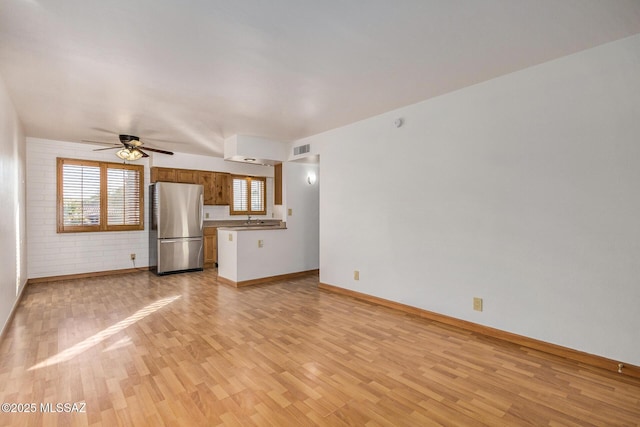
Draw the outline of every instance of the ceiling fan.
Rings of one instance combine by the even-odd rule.
[[[150,157],[145,151],[157,152],[158,153],[172,155],[175,153],[168,151],[145,146],[144,151],[139,147],[143,147],[143,143],[138,136],[120,134],[119,138],[121,145],[117,144],[113,147],[95,149],[92,151],[100,151],[121,148],[116,154],[120,159],[131,161],[137,160],[144,157]],[[99,142],[97,141],[86,141],[89,142]]]

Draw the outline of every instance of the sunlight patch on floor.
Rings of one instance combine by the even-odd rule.
[[[39,369],[68,361],[81,353],[125,329],[129,326],[151,314],[181,297],[181,295],[177,295],[159,300],[149,305],[123,320],[69,348],[29,368],[29,371]]]
[[[127,336],[123,338],[122,338],[114,343],[110,345],[110,346],[103,350],[103,353],[125,347],[131,344],[132,344],[132,342],[131,337]]]

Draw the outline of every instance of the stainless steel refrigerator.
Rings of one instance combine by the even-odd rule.
[[[158,274],[163,274],[203,269],[203,185],[162,182],[158,182],[150,186],[150,205],[151,219],[149,252],[150,268]]]

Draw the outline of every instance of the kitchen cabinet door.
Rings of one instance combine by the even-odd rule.
[[[197,171],[194,170],[176,169],[176,182],[182,183],[197,184],[198,182],[197,175]]]
[[[204,186],[204,205],[215,205],[215,172],[199,171],[198,174],[198,183]]]
[[[282,163],[274,165],[274,205],[282,205]]]
[[[176,182],[176,170],[172,168],[152,167],[151,170],[151,183],[158,182]]]
[[[203,246],[204,244],[204,268],[211,268],[216,266],[217,260],[217,228],[213,227],[204,227],[204,235],[203,237],[204,241]]]
[[[219,205],[230,205],[230,193],[229,189],[230,181],[230,174],[226,173],[215,173],[215,199],[214,204]]]

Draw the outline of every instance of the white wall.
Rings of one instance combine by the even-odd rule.
[[[640,190],[640,35],[556,60],[293,143],[311,143],[321,156],[320,270],[323,282],[640,366]],[[473,296],[484,298],[484,312],[472,311]],[[394,119],[404,117],[405,125],[396,129]],[[360,270],[360,281],[352,280],[355,269]]]
[[[2,79],[0,79],[0,219],[0,332],[4,328],[17,299],[27,280],[27,268],[25,198],[25,140],[20,121]]]
[[[318,164],[286,162],[283,165],[283,203],[281,212],[286,221],[289,245],[292,249],[287,255],[297,267],[297,271],[315,270],[319,268],[319,213],[320,189],[321,183]],[[318,179],[314,185],[308,185],[307,176],[312,171]],[[293,215],[287,215],[290,208]]]

